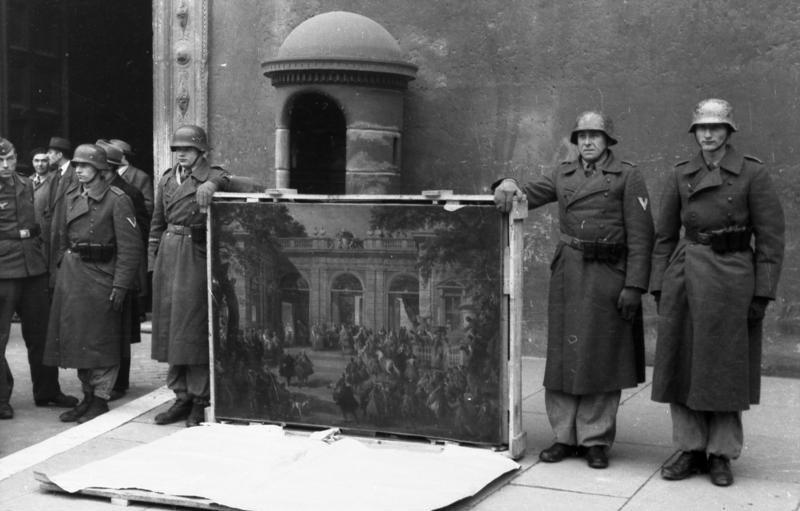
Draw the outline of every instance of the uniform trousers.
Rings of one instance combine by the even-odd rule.
[[[554,390],[545,389],[545,399],[546,411],[557,442],[573,446],[578,445],[588,447],[597,445],[610,447],[614,442],[616,431],[616,417],[621,395],[621,390],[600,393],[576,395]]]
[[[174,365],[170,364],[167,375],[167,385],[176,395],[179,400],[191,400],[200,404],[208,404],[210,397],[210,381],[209,368],[208,364],[186,365]]]
[[[119,365],[109,367],[97,368],[78,369],[77,372],[78,377],[82,384],[82,389],[84,393],[89,395],[93,394],[96,396],[106,400],[110,400],[110,395],[116,381],[119,370]]]
[[[35,401],[46,401],[58,397],[61,391],[58,379],[58,368],[47,366],[42,363],[46,341],[49,306],[49,277],[46,273],[37,276],[9,279],[0,279],[0,402],[8,404],[12,391],[14,379],[5,357],[6,348],[9,340],[11,323],[14,312],[18,314],[20,319],[22,336],[26,345]]]
[[[673,441],[677,449],[684,451],[704,451],[710,454],[735,459],[740,456],[743,445],[743,429],[740,411],[726,411],[718,412],[693,410],[681,404],[675,403],[670,403],[670,409],[673,427]]]

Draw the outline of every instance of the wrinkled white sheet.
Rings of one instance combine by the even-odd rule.
[[[205,426],[181,430],[169,436],[59,475],[48,475],[52,481],[66,491],[75,492],[88,487],[121,489],[132,488],[172,495],[201,497],[222,505],[249,511],[273,510],[398,510],[407,511],[436,509],[473,495],[502,474],[520,468],[517,463],[501,454],[484,449],[448,445],[438,446],[393,443],[379,444],[348,438],[326,441],[321,439],[324,435],[307,436],[286,433],[278,426],[209,424]]]

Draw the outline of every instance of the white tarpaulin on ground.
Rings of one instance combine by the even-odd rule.
[[[394,442],[382,444],[346,438],[329,439],[323,431],[310,436],[286,433],[279,426],[210,424],[206,426],[181,430],[169,436],[59,475],[49,475],[51,481],[67,491],[74,492],[87,488],[138,489],[170,495],[200,497],[222,505],[245,510],[400,510],[405,511],[437,509],[473,495],[502,474],[520,468],[517,463],[501,454],[485,449],[449,445],[435,446]]]

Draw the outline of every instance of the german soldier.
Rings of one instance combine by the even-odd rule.
[[[44,245],[34,209],[34,193],[32,181],[16,173],[17,155],[13,143],[0,137],[0,419],[11,419],[15,415],[10,403],[14,380],[4,355],[9,339],[12,316],[16,311],[20,318],[23,338],[27,348],[35,405],[42,406],[74,407],[77,403],[77,398],[62,394],[58,380],[58,368],[43,365],[49,309],[48,274]]]
[[[527,198],[529,209],[558,201],[561,235],[551,267],[548,315],[548,346],[544,381],[546,410],[557,442],[539,454],[542,461],[557,462],[568,456],[583,454],[591,468],[608,467],[607,452],[615,438],[617,412],[622,388],[633,387],[644,380],[643,333],[641,294],[647,290],[653,234],[648,194],[641,174],[633,164],[619,159],[609,148],[616,143],[611,120],[600,112],[588,111],[579,115],[569,140],[578,147],[579,158],[563,163],[553,171],[520,188],[514,180],[504,179],[495,190],[495,202],[501,211],[510,211],[513,200]]]
[[[169,388],[175,392],[176,400],[168,410],[155,416],[156,424],[167,424],[186,419],[187,427],[195,426],[202,422],[210,394],[209,371],[206,254],[206,209],[216,189],[229,189],[229,175],[225,170],[210,165],[205,155],[209,148],[205,131],[198,126],[187,125],[176,128],[171,141],[171,149],[176,154],[177,164],[164,172],[159,182],[149,239],[148,266],[153,272],[153,308],[152,355],[155,360],[169,363],[167,382]]]
[[[784,250],[784,219],[782,209],[766,168],[759,159],[739,153],[729,142],[736,129],[730,103],[720,99],[706,99],[697,104],[689,131],[701,149],[692,159],[679,163],[668,178],[661,203],[653,259],[651,290],[659,304],[659,322],[652,392],[653,401],[670,403],[674,441],[681,454],[674,462],[662,468],[662,478],[673,480],[683,479],[695,473],[710,471],[712,484],[726,487],[734,482],[729,460],[739,457],[743,443],[741,411],[759,402],[762,319],[767,305],[775,296]]]
[[[59,416],[62,421],[83,423],[108,411],[108,401],[118,373],[123,342],[121,311],[127,294],[134,286],[143,254],[143,245],[131,199],[121,190],[108,184],[100,175],[107,167],[106,152],[95,144],[84,144],[77,147],[72,159],[79,182],[65,192],[63,222],[56,262],[59,267],[51,312],[45,361],[52,365],[76,368],[85,396],[76,407]]]

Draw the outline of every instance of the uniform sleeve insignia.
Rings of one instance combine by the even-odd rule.
[[[136,228],[136,218],[126,217],[126,219],[130,225],[134,228]]]
[[[647,209],[648,203],[649,202],[647,197],[637,197],[637,199],[644,211],[648,210]]]
[[[4,210],[8,206],[8,202],[0,202],[0,210]]]
[[[760,164],[763,164],[763,161],[756,157],[750,155],[746,155],[745,153],[744,157],[745,159],[756,162]]]

